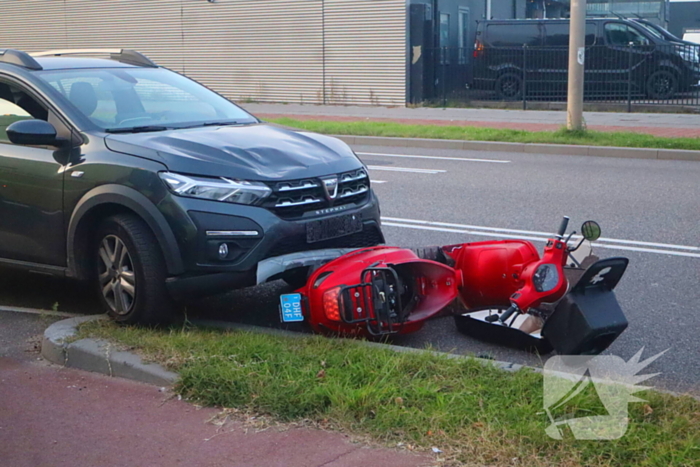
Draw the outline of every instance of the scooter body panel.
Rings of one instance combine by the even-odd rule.
[[[318,332],[363,336],[396,333],[403,334],[418,331],[423,325],[425,320],[438,312],[456,298],[461,280],[461,275],[450,267],[433,261],[420,259],[411,250],[393,247],[373,247],[348,253],[324,265],[313,273],[304,287],[297,291],[306,298],[303,311],[313,329]],[[378,287],[377,283],[384,285],[385,277],[394,282],[385,288]],[[383,308],[393,310],[393,314],[384,316],[380,313]]]
[[[519,240],[498,240],[460,244],[443,247],[444,253],[454,260],[454,268],[462,273],[464,284],[460,291],[460,297],[464,305],[470,309],[491,306],[509,306],[511,296],[524,285],[521,275],[526,266],[539,260],[539,255],[536,249],[530,242]]]

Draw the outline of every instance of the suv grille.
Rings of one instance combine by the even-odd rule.
[[[359,169],[354,171],[342,173],[336,176],[330,176],[319,178],[312,178],[272,183],[267,183],[274,192],[264,201],[263,206],[283,218],[293,218],[302,216],[306,212],[346,205],[352,203],[359,204],[365,202],[369,194],[370,182],[365,169]],[[333,180],[337,180],[337,189],[335,184]]]

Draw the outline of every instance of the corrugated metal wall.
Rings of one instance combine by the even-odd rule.
[[[325,82],[327,102],[333,104],[347,104],[404,105],[406,98],[406,3],[402,0],[325,0]]]
[[[244,101],[381,105],[404,105],[406,88],[406,0],[217,0],[213,3],[203,0],[0,0],[0,46],[30,51],[64,48],[131,48],[141,51],[160,64],[185,74],[235,100]]]

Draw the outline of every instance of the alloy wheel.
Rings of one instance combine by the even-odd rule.
[[[506,80],[502,83],[502,87],[501,87],[503,95],[512,98],[518,95],[519,91],[519,82],[514,79],[509,79],[511,80]]]
[[[667,76],[662,75],[656,78],[653,82],[653,91],[658,95],[665,95],[669,94],[672,88],[672,84],[671,79]]]
[[[108,235],[103,238],[98,250],[98,276],[103,296],[111,311],[119,315],[126,315],[131,311],[134,305],[136,296],[136,278],[131,256],[124,242],[118,237],[114,235]]]

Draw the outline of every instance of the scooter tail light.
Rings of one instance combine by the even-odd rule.
[[[326,316],[329,320],[336,321],[341,321],[340,311],[341,301],[340,297],[341,287],[336,287],[326,291],[323,296],[323,306],[324,312]]]

